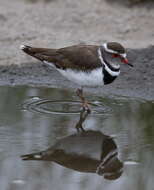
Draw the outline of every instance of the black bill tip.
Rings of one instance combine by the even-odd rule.
[[[130,63],[126,63],[131,67],[134,67],[134,65]]]

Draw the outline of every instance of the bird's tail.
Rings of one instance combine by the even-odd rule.
[[[37,48],[25,45],[21,45],[20,48],[21,50],[28,54],[32,56],[35,56],[35,54],[42,53],[43,52],[43,48]]]
[[[36,153],[29,154],[23,155],[21,155],[21,159],[24,160],[42,160],[43,158],[43,152],[38,152]]]
[[[56,58],[57,53],[56,49],[39,48],[38,48],[25,45],[21,45],[20,48],[23,51],[27,54],[31,56],[37,58],[35,59],[40,59],[38,60],[45,62],[43,61],[50,62],[54,62],[55,60],[55,56]]]

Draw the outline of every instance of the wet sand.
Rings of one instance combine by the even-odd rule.
[[[121,73],[117,80],[113,84],[99,88],[86,88],[85,91],[101,95],[119,95],[131,97],[137,97],[149,100],[154,100],[154,45],[154,23],[153,21],[154,17],[153,4],[129,7],[124,5],[112,3],[112,1],[108,3],[102,0],[89,0],[83,1],[79,0],[74,2],[70,0],[63,1],[59,0],[54,0],[47,3],[43,1],[38,1],[36,4],[26,0],[13,0],[10,4],[10,0],[0,0],[0,22],[1,26],[0,31],[0,47],[2,47],[0,51],[0,85],[25,85],[51,87],[64,88],[70,88],[75,89],[77,86],[63,78],[58,72],[51,68],[47,67],[36,61],[19,50],[19,45],[23,43],[35,46],[57,48],[79,43],[94,44],[100,44],[106,41],[116,41],[121,42],[124,46],[128,47],[128,59],[134,64],[134,68],[130,68],[125,65],[121,65]]]

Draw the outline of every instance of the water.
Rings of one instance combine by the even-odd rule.
[[[114,189],[119,190],[125,188],[125,190],[133,189],[136,190],[153,190],[154,168],[154,164],[153,160],[154,154],[154,102],[133,99],[129,99],[125,97],[100,97],[92,96],[87,94],[88,99],[92,102],[92,113],[83,119],[83,123],[79,122],[80,114],[80,105],[77,98],[74,93],[68,90],[49,89],[43,88],[17,87],[0,87],[0,169],[0,190],[16,190],[20,189],[25,190],[46,190],[51,189],[58,190],[65,189],[82,190],[80,189],[97,190],[103,189],[110,190]],[[123,165],[122,167],[123,171],[121,175],[115,180],[104,179],[104,176],[97,172],[92,161],[98,161],[101,154],[101,160],[100,167],[104,160],[102,144],[103,135],[111,136],[115,149],[118,153],[118,158]],[[62,150],[59,155],[54,157],[54,162],[48,161],[22,161],[21,155],[37,152],[48,149],[57,150]],[[81,123],[85,133],[83,138],[81,130],[78,134],[75,126]],[[113,152],[106,148],[109,154]],[[60,164],[54,163],[59,161]],[[87,168],[87,163],[90,163]]]

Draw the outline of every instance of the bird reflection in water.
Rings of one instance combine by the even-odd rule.
[[[109,180],[114,180],[118,178],[122,175],[123,171],[123,164],[118,158],[118,152],[117,147],[114,141],[111,137],[106,135],[99,131],[89,130],[85,131],[82,126],[83,123],[86,119],[89,113],[83,110],[80,114],[80,118],[76,125],[77,133],[64,137],[59,140],[51,147],[44,151],[39,152],[25,155],[21,155],[22,160],[33,160],[48,161],[52,161],[59,164],[63,166],[80,172],[95,173]]]

